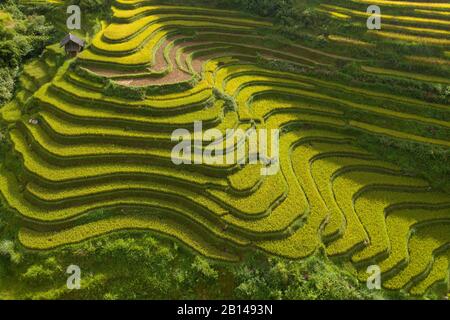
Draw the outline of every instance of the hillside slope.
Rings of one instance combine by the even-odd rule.
[[[249,248],[292,259],[303,259],[323,248],[329,257],[351,261],[362,281],[366,281],[368,266],[375,264],[381,267],[385,289],[402,290],[421,296],[439,282],[447,282],[450,253],[450,197],[445,184],[449,173],[450,121],[449,89],[450,81],[450,7],[444,3],[385,1],[369,1],[384,7],[383,30],[369,32],[365,27],[367,0],[322,2],[314,7],[316,17],[330,23],[328,34],[301,31],[294,40],[274,37],[281,29],[273,20],[253,16],[240,11],[139,0],[116,0],[111,22],[104,22],[87,49],[74,60],[67,60],[50,79],[40,82],[27,72],[33,87],[27,88],[27,103],[19,104],[20,118],[12,117],[6,133],[11,152],[16,158],[3,163],[0,173],[0,193],[19,221],[18,240],[26,249],[49,250],[125,230],[146,230],[173,238],[207,258],[226,261],[240,261]],[[203,129],[280,129],[280,171],[272,176],[260,176],[261,165],[218,165],[174,165],[171,157],[173,129],[193,130],[195,121],[203,121]],[[224,135],[223,153],[232,152],[240,142]],[[403,58],[401,62],[392,60],[394,53]],[[432,178],[440,175],[443,183],[435,183]],[[44,64],[36,61],[35,70]]]

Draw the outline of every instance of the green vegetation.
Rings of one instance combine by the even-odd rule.
[[[429,12],[444,4],[379,1],[385,4],[386,32],[366,31],[364,1],[177,1],[116,0],[115,2],[79,1],[83,9],[91,9],[86,18],[88,22],[78,34],[86,39],[88,47],[74,59],[65,58],[58,44],[46,47],[39,58],[15,63],[23,69],[14,98],[1,109],[0,192],[6,210],[0,214],[0,272],[7,275],[0,286],[0,294],[27,298],[258,298],[258,299],[335,299],[410,298],[441,298],[447,294],[450,237],[450,88],[449,52],[450,24],[443,17]],[[171,133],[176,129],[193,130],[195,121],[203,120],[203,130],[214,128],[223,134],[226,129],[280,129],[279,171],[271,176],[261,176],[262,165],[250,165],[248,155],[242,155],[243,164],[205,164],[176,166],[173,162]],[[73,293],[65,289],[65,267],[75,261],[87,274],[83,289]],[[370,292],[363,288],[368,265],[380,265],[386,291]],[[225,154],[235,151],[245,138],[225,135],[216,148]],[[5,75],[5,90],[13,90],[15,74]],[[13,13],[0,15],[5,26],[16,19]],[[52,2],[54,13],[64,8],[62,1]],[[58,19],[53,22],[59,33],[65,32]],[[199,150],[207,150],[206,141],[200,142]],[[1,291],[13,282],[11,290]]]
[[[9,0],[0,4],[0,22],[0,106],[8,101],[13,97],[14,89],[14,82],[20,71],[20,67],[25,60],[40,54],[45,45],[55,40],[52,35],[54,28],[46,19],[44,15],[35,13],[42,11],[44,7],[35,11],[25,6],[16,5],[14,1]]]
[[[0,297],[8,297],[39,299],[221,299],[366,299],[381,298],[376,293],[372,293],[359,284],[353,277],[323,256],[315,256],[303,261],[295,262],[279,258],[270,258],[264,254],[249,252],[244,260],[238,264],[228,264],[212,262],[188,252],[173,242],[146,235],[136,233],[132,235],[119,234],[86,242],[71,249],[59,249],[50,253],[22,253],[21,260],[17,261],[2,253],[0,257],[0,270],[2,270],[2,288],[9,287],[11,291],[5,292],[0,289]],[[82,290],[69,291],[65,285],[67,277],[65,271],[73,261],[77,261],[83,272]],[[15,254],[21,252],[16,249]]]

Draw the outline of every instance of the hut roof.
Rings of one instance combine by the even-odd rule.
[[[84,47],[85,43],[85,42],[76,36],[70,33],[63,39],[62,39],[60,43],[60,47],[62,47],[66,45],[67,43],[72,42],[73,42],[81,46],[82,47]]]

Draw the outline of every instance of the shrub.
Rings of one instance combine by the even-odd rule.
[[[14,242],[9,240],[3,240],[0,244],[0,256],[8,256],[13,263],[17,264],[21,261],[21,257],[20,253],[16,252]]]
[[[144,100],[146,95],[145,90],[144,88],[138,87],[127,87],[119,84],[111,80],[109,80],[103,91],[104,94],[110,96],[115,96],[128,99],[135,100]]]
[[[198,272],[208,279],[211,280],[217,280],[218,276],[218,272],[213,268],[211,266],[208,262],[208,261],[203,258],[199,256],[196,256],[194,261],[192,264],[192,268],[197,272]]]
[[[16,74],[16,71],[5,68],[0,68],[0,105],[4,104],[12,98],[14,87],[14,74]],[[0,44],[1,47],[3,45],[1,44]],[[2,50],[0,47],[0,51]]]
[[[51,270],[41,265],[31,265],[27,270],[22,276],[21,278],[27,283],[32,286],[38,286],[46,283],[50,283],[53,277],[54,272]]]

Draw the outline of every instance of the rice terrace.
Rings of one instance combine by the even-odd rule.
[[[5,0],[0,3],[0,195],[0,299],[445,299],[449,298],[450,242],[450,3],[446,0],[164,0],[113,0],[45,1]],[[81,272],[81,284],[73,290],[66,282],[70,267]],[[373,18],[368,6],[380,8],[381,26],[370,28]],[[247,142],[248,132],[259,132],[259,148]],[[236,161],[213,161],[218,154],[231,157]],[[196,161],[195,152],[203,154],[203,161]],[[183,148],[174,148],[182,141],[188,142]],[[263,172],[276,162],[276,170]]]

